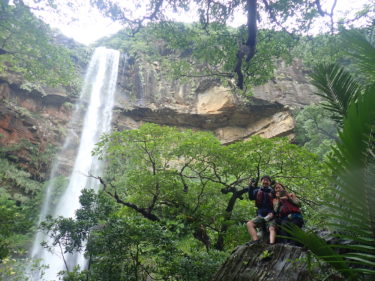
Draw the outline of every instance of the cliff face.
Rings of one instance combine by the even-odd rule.
[[[211,131],[224,143],[228,143],[238,140],[245,139],[256,134],[268,138],[278,136],[286,136],[293,138],[294,121],[291,113],[291,109],[309,104],[318,100],[313,94],[312,89],[299,65],[287,66],[281,63],[273,81],[253,89],[254,96],[249,104],[230,89],[220,85],[217,80],[191,79],[187,82],[171,81],[167,76],[166,70],[162,69],[157,61],[150,63],[140,59],[134,59],[123,57],[120,65],[117,89],[117,100],[115,110],[114,127],[118,129],[131,129],[139,127],[143,122],[149,122],[186,128]],[[0,76],[0,143],[3,147],[19,143],[23,138],[39,146],[41,153],[48,144],[61,145],[63,141],[74,105],[75,100],[68,90],[63,88],[36,88],[23,80],[20,76],[13,73],[8,73]],[[27,149],[17,152],[22,161],[27,162],[29,160]]]
[[[20,147],[13,152],[22,166],[28,167],[28,162],[31,161],[31,145],[34,144],[39,150],[33,153],[43,154],[50,144],[58,146],[63,142],[65,127],[69,121],[72,107],[67,92],[63,89],[54,89],[50,88],[38,89],[29,88],[29,84],[25,83],[18,75],[7,73],[7,75],[0,77],[0,145],[3,147],[14,147],[26,140],[26,145]],[[48,163],[39,171],[29,171],[37,178],[43,178],[48,167]]]
[[[290,110],[318,101],[311,87],[306,79],[301,66],[297,64],[290,66],[280,63],[275,79],[267,84],[253,88],[254,96],[251,103],[247,103],[229,88],[224,87],[214,80],[191,79],[185,83],[169,80],[158,62],[149,63],[125,58],[122,62],[119,75],[117,99],[117,115],[116,126],[121,129],[128,128],[135,128],[144,122],[153,122],[166,125],[212,131],[223,143],[229,143],[238,140],[247,138],[255,134],[265,137],[287,136],[293,138],[294,121]]]

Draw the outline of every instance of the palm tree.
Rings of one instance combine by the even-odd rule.
[[[333,190],[325,204],[327,208],[326,214],[329,219],[329,224],[335,231],[337,237],[352,243],[336,245],[329,245],[315,234],[311,232],[305,232],[295,227],[288,228],[297,241],[301,242],[319,258],[330,264],[350,280],[366,280],[374,278],[375,272],[375,163],[374,136],[373,132],[375,121],[375,49],[359,32],[352,31],[344,33],[344,39],[354,63],[358,68],[360,75],[355,76],[337,64],[321,65],[316,68],[312,76],[314,85],[322,92],[318,93],[326,100],[326,108],[332,112],[334,118],[341,126],[338,140],[329,159],[332,175]],[[340,254],[337,249],[341,248]]]

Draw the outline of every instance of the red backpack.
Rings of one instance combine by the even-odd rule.
[[[282,217],[286,216],[292,213],[301,213],[301,212],[300,208],[296,206],[296,205],[289,201],[289,199],[280,199],[281,203],[281,206],[279,210],[279,215]]]

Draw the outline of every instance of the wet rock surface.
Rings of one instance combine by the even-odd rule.
[[[13,80],[7,81],[0,78],[0,146],[10,150],[13,158],[17,159],[18,163],[25,167],[35,178],[44,178],[47,172],[49,163],[45,163],[43,169],[36,171],[32,169],[30,161],[32,161],[31,150],[35,150],[32,153],[39,153],[33,157],[43,154],[47,147],[51,145],[58,147],[61,145],[65,137],[66,126],[69,122],[73,106],[67,106],[67,102],[72,105],[73,101],[65,95],[58,91],[51,91],[49,95],[43,91],[22,89],[20,84],[22,81]],[[36,145],[37,151],[30,145]]]

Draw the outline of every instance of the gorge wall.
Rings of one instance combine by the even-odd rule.
[[[168,80],[163,70],[157,61],[150,63],[143,61],[135,61],[131,59],[124,59],[122,63],[117,91],[117,116],[115,124],[119,129],[138,127],[142,122],[154,122],[159,124],[211,131],[224,143],[228,143],[238,140],[245,139],[253,135],[260,135],[267,138],[279,136],[286,136],[293,138],[294,121],[291,113],[293,109],[302,107],[317,101],[318,97],[313,94],[313,88],[308,82],[301,65],[297,63],[290,66],[280,63],[274,80],[253,89],[253,97],[250,102],[245,101],[243,97],[235,94],[232,90],[221,85],[216,79],[191,79],[186,84]]]
[[[152,122],[164,125],[169,125],[197,130],[211,131],[224,143],[229,143],[247,138],[253,135],[260,135],[267,138],[279,136],[286,136],[293,138],[294,121],[292,115],[292,110],[317,101],[317,97],[313,93],[313,89],[306,78],[301,66],[297,63],[290,66],[280,63],[274,79],[266,84],[253,88],[253,97],[250,102],[246,102],[241,96],[234,94],[232,90],[221,85],[216,80],[192,79],[185,83],[169,80],[158,62],[147,62],[141,59],[137,60],[123,56],[120,66],[114,120],[114,128],[119,129],[135,129],[145,122]],[[17,144],[23,139],[39,145],[42,152],[47,144],[60,145],[63,141],[67,125],[74,107],[75,97],[66,88],[37,88],[32,86],[15,73],[7,73],[0,76],[0,145],[7,146]],[[21,161],[28,162],[27,149],[17,151],[20,157]]]

